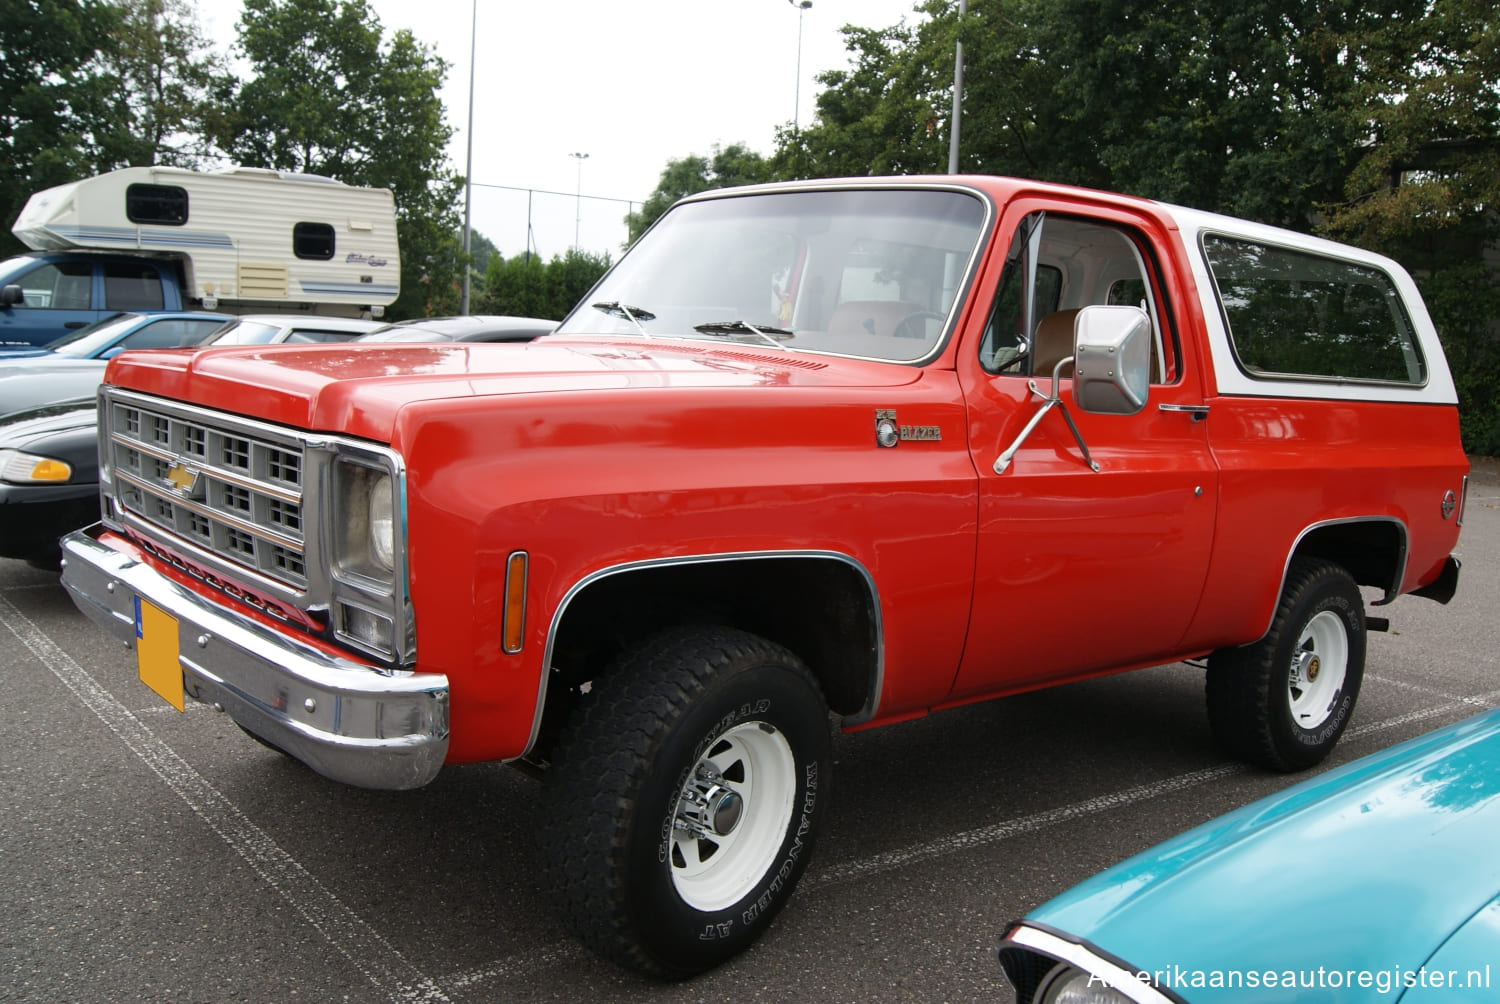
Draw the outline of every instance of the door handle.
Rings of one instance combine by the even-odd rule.
[[[1161,403],[1157,408],[1162,412],[1185,413],[1190,414],[1193,422],[1201,422],[1207,418],[1210,410],[1208,405],[1185,405]]]
[[[80,321],[74,321],[70,322],[65,322],[64,327],[70,329],[79,329],[84,327],[90,322]]]

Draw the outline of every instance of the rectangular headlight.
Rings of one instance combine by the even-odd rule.
[[[349,645],[397,664],[407,664],[414,656],[414,640],[407,586],[404,470],[398,457],[390,453],[365,452],[343,447],[332,456],[329,503],[324,512],[326,538],[329,542],[332,627],[337,637]]]
[[[334,466],[334,517],[335,563],[339,571],[385,582],[391,581],[396,566],[396,505],[393,480],[389,472],[341,457]]]

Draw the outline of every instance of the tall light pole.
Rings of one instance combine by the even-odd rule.
[[[798,12],[798,34],[794,92],[794,141],[798,146],[798,156],[800,164],[800,65],[802,44],[803,22],[803,13],[812,6],[812,0],[787,0]]]
[[[470,261],[471,241],[471,207],[472,185],[474,85],[476,28],[477,24],[477,0],[473,0],[471,12],[471,55],[469,81],[466,167],[465,176],[464,224],[463,239],[463,279],[460,310],[461,315],[469,315],[472,266]]]
[[[961,39],[963,20],[966,13],[966,0],[959,0],[959,37],[956,41],[955,66],[952,103],[949,161],[948,170],[950,174],[958,173],[961,118],[961,94],[963,83],[963,55]]]
[[[577,187],[575,225],[575,240],[574,245],[575,251],[579,246],[579,237],[581,222],[581,173],[583,161],[589,157],[589,153],[575,152],[569,155],[578,161],[577,178]]]

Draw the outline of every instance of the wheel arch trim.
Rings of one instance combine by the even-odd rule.
[[[1283,566],[1276,594],[1278,598],[1284,593],[1290,573],[1292,563],[1298,555],[1305,540],[1316,531],[1333,526],[1369,523],[1384,523],[1396,528],[1398,539],[1398,552],[1391,580],[1382,587],[1384,595],[1375,605],[1388,604],[1400,595],[1400,587],[1405,578],[1409,552],[1409,532],[1405,522],[1398,517],[1387,515],[1373,515],[1329,519],[1312,523],[1299,532],[1288,550]],[[1257,641],[1269,632],[1275,619],[1278,603],[1273,603],[1267,620]]]
[[[846,725],[857,725],[872,719],[879,705],[884,680],[885,654],[883,623],[878,589],[874,577],[860,561],[843,552],[828,550],[779,550],[712,553],[626,562],[598,569],[575,582],[567,591],[554,609],[547,631],[530,734],[520,757],[530,755],[540,734],[552,661],[562,623],[572,603],[590,587],[615,576],[654,569],[710,564],[727,564],[767,560],[808,559],[834,561],[853,570],[865,586],[874,642],[868,694],[864,706],[853,716],[845,720]]]

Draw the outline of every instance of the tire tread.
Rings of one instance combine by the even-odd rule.
[[[688,975],[651,957],[635,936],[625,886],[629,866],[626,843],[635,804],[629,794],[681,717],[702,697],[722,669],[742,660],[770,659],[800,674],[813,694],[821,693],[809,670],[783,647],[735,628],[672,628],[620,659],[582,699],[560,734],[543,799],[537,834],[540,874],[563,919],[593,951],[627,968],[664,979]]]
[[[1219,745],[1231,757],[1275,771],[1292,772],[1312,766],[1303,758],[1289,757],[1276,740],[1274,719],[1278,704],[1270,689],[1281,684],[1284,674],[1275,669],[1278,640],[1291,627],[1290,623],[1305,594],[1326,576],[1342,581],[1358,595],[1353,579],[1343,567],[1325,559],[1297,557],[1292,562],[1269,630],[1261,640],[1246,646],[1220,650],[1210,655],[1205,685],[1206,702],[1211,728]],[[1363,671],[1361,666],[1350,666],[1351,676]]]

